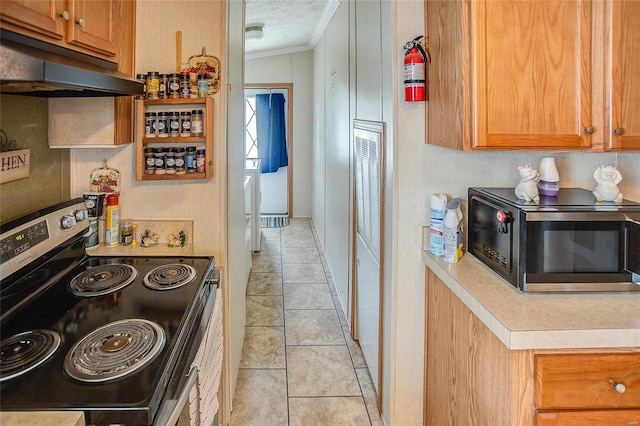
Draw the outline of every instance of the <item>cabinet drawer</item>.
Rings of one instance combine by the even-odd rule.
[[[640,353],[612,354],[537,355],[535,359],[535,376],[536,380],[535,397],[536,409],[587,409],[610,408],[640,408]],[[624,389],[617,391],[614,387],[615,382],[624,385]]]
[[[640,425],[640,410],[636,410],[620,409],[622,410],[588,411],[570,411],[556,412],[536,413],[535,422],[536,426],[564,426],[568,425],[577,426],[635,426]]]

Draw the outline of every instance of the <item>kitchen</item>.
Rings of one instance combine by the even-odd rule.
[[[343,26],[331,26],[331,33],[324,35],[314,53],[314,75],[326,76],[327,82],[314,89],[314,102],[333,93],[332,81],[342,99],[349,99],[350,76],[340,72],[328,81],[332,70],[352,59],[360,70],[376,70],[381,78],[378,84],[357,86],[351,106],[360,118],[386,121],[388,131],[388,163],[392,172],[387,175],[387,229],[391,229],[385,240],[388,256],[385,278],[391,290],[385,294],[385,331],[383,412],[387,424],[410,425],[422,423],[424,374],[424,264],[419,255],[422,249],[421,229],[427,222],[428,197],[433,193],[443,192],[464,198],[468,186],[515,186],[518,164],[539,162],[548,152],[463,152],[426,144],[425,114],[429,104],[404,102],[399,95],[402,45],[424,31],[424,3],[417,1],[398,2],[342,2],[339,11]],[[231,158],[241,158],[242,153],[234,151],[227,132],[233,132],[224,118],[226,101],[230,107],[240,93],[234,91],[241,67],[241,58],[222,59],[223,72],[231,85],[231,96],[221,89],[215,102],[216,136],[214,159],[214,178],[208,181],[188,184],[141,182],[134,181],[134,147],[130,145],[119,148],[51,150],[45,155],[59,158],[59,168],[45,173],[57,173],[55,181],[67,179],[68,187],[60,184],[59,192],[69,197],[85,191],[87,174],[105,158],[127,178],[123,181],[122,214],[132,218],[185,218],[186,205],[198,227],[193,241],[197,254],[214,255],[218,263],[227,266],[223,282],[232,282],[243,274],[242,265],[233,263],[241,249],[227,244],[242,240],[233,221],[242,216],[241,195],[241,169],[233,170]],[[183,30],[184,52],[198,52],[205,45],[208,53],[224,58],[233,53],[227,50],[224,36],[210,30],[212,21],[217,28],[226,28],[223,2],[192,2],[184,21],[174,21],[167,11],[157,9],[157,2],[140,1],[136,13],[136,72],[171,68],[174,64],[174,34],[177,29]],[[560,152],[555,154],[565,186],[593,187],[593,167],[602,163],[616,164],[625,173],[620,187],[626,198],[640,200],[639,154],[634,152],[616,153],[590,153]],[[335,237],[330,230],[336,218],[342,218],[345,201],[332,197],[335,187],[324,185],[326,178],[320,173],[314,180],[316,194],[326,194],[326,201],[319,195],[314,196],[312,217],[330,243]],[[366,46],[356,58],[352,58],[344,42],[355,29],[355,20],[381,23],[357,34],[356,45]],[[320,161],[330,175],[333,166],[341,170],[344,165],[337,152],[326,151],[327,158]],[[324,140],[345,135],[325,134],[325,127],[313,127],[321,149]],[[3,183],[1,204],[6,205],[5,194],[18,202],[20,194],[7,194]],[[324,122],[321,104],[313,119]],[[42,196],[38,192],[23,194],[31,199]],[[20,136],[2,126],[13,140]],[[180,9],[181,2],[161,2]],[[237,30],[241,32],[242,27],[236,10]],[[26,104],[30,112],[42,105]],[[10,108],[2,108],[3,122]],[[227,4],[231,14],[236,2]],[[374,46],[372,40],[381,40],[380,45]],[[237,40],[238,32],[228,40]]]

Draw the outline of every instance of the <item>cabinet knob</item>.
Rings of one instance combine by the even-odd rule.
[[[623,135],[625,131],[624,130],[623,128],[619,127],[614,130],[615,135],[619,136]]]
[[[85,23],[84,19],[80,18],[77,22],[77,24],[81,27],[85,27]]]
[[[622,394],[626,392],[626,387],[623,383],[615,382],[614,380],[610,379],[610,383],[612,384],[614,389],[617,393]]]
[[[70,15],[69,15],[68,11],[64,10],[66,11],[64,11],[60,14],[60,18],[61,17],[66,21],[68,21],[70,19]]]
[[[584,129],[585,133],[589,134],[593,134],[595,130],[592,126],[588,126]]]

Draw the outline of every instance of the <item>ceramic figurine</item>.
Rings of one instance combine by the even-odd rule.
[[[529,165],[524,166],[519,166],[518,169],[520,177],[520,181],[515,188],[515,195],[520,199],[527,201],[531,201],[538,203],[540,199],[537,184],[539,176],[538,172]]]
[[[616,185],[622,181],[622,175],[614,166],[603,166],[605,165],[596,168],[593,176],[596,182],[596,187],[592,193],[599,202],[606,201],[612,201],[618,203],[622,203],[623,196]]]

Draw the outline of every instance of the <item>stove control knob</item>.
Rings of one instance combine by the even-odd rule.
[[[80,222],[84,221],[87,217],[87,210],[85,209],[80,209],[82,210],[77,210],[74,212],[75,218],[78,222]]]
[[[62,229],[70,229],[77,224],[77,223],[76,219],[74,215],[66,215],[61,218],[61,225]]]
[[[501,210],[498,210],[496,213],[496,219],[497,219],[499,223],[503,223],[508,222],[508,214]]]

